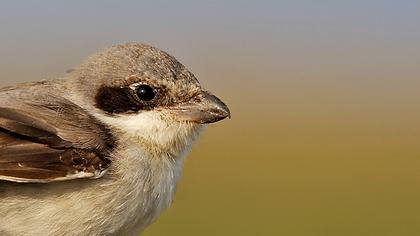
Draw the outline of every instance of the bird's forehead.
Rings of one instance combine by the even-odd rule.
[[[105,81],[110,85],[126,85],[144,81],[147,80],[156,83],[185,84],[199,86],[199,82],[191,72],[183,65],[173,57],[165,52],[153,47],[141,44],[129,44],[110,49],[107,61],[112,62],[114,67],[110,68],[104,68],[114,71],[117,69],[119,76],[114,76]]]

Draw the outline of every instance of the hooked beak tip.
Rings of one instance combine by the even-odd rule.
[[[215,104],[215,112],[216,116],[220,117],[221,120],[226,118],[231,119],[231,114],[230,110],[226,104],[221,101],[221,100],[214,96],[213,97],[218,101]]]

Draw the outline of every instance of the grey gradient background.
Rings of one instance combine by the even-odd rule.
[[[233,113],[233,119],[211,126],[196,146],[186,165],[186,170],[173,206],[144,235],[405,235],[417,235],[420,230],[420,72],[420,1],[326,1],[149,1],[4,1],[0,3],[0,85],[58,77],[92,53],[115,44],[133,41],[145,42],[166,50],[191,69],[204,85],[228,103]]]

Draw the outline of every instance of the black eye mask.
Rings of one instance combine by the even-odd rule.
[[[127,87],[119,88],[121,87],[103,87],[99,89],[99,90],[95,98],[96,107],[102,110],[112,114],[120,113],[135,112],[147,108],[142,104],[134,97],[131,89]]]

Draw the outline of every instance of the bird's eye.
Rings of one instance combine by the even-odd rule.
[[[141,86],[137,87],[137,95],[140,100],[147,102],[153,100],[155,98],[156,94],[153,88],[147,85],[139,85]]]

